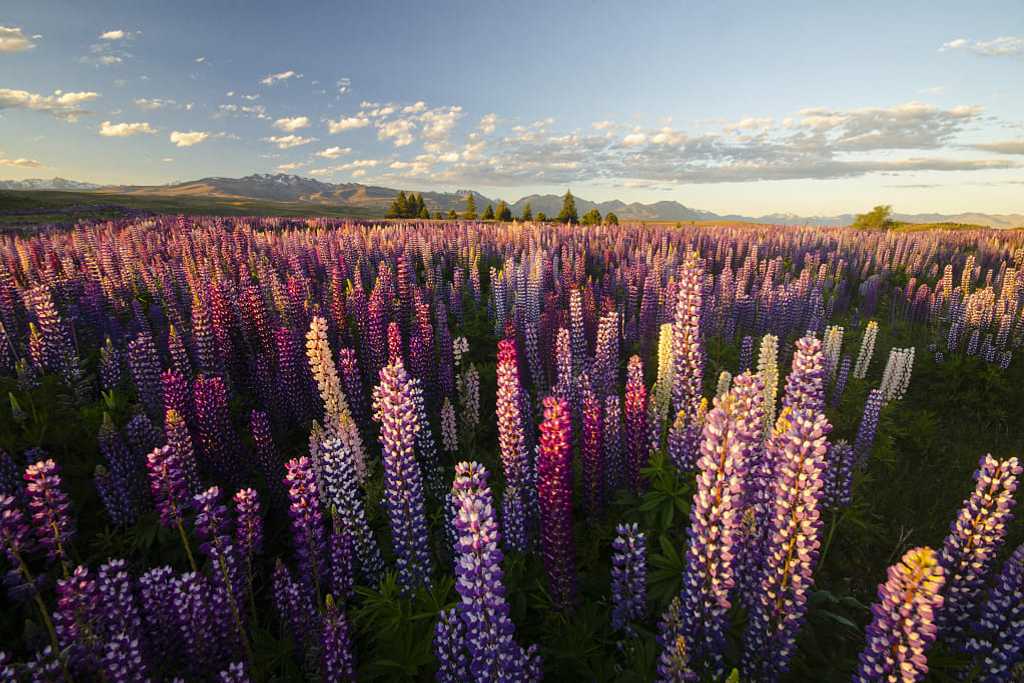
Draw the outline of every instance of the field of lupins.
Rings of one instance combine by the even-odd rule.
[[[330,220],[167,218],[116,221],[0,241],[0,531],[5,577],[0,624],[0,681],[262,681],[281,680],[596,681],[1020,681],[1024,675],[1024,525],[1013,519],[1024,444],[1024,232],[861,233],[853,230],[762,226],[567,226],[454,222],[363,224]]]

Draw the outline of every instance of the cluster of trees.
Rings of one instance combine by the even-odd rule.
[[[387,214],[388,218],[442,219],[443,215],[440,211],[431,214],[424,201],[422,193],[407,193],[400,191],[393,201]],[[579,216],[573,195],[568,190],[563,197],[563,207],[556,218],[558,222],[574,224],[593,225],[607,224],[618,225],[619,221],[615,213],[610,212],[603,217],[596,207],[585,213],[581,220]],[[466,206],[461,215],[454,210],[450,210],[447,215],[448,219],[513,221],[513,215],[510,206],[503,200],[498,201],[496,208],[488,204],[482,214],[478,214],[475,196],[469,192],[466,196]],[[526,203],[518,220],[543,222],[549,220],[544,212],[538,212],[535,217],[530,203]]]
[[[423,198],[422,193],[417,194],[411,193],[407,196],[404,191],[400,191],[392,203],[388,213],[386,217],[393,218],[412,218],[429,219],[431,216],[427,208]]]
[[[876,231],[883,231],[891,229],[894,223],[891,217],[892,211],[891,205],[878,205],[869,212],[856,215],[852,227],[856,229]]]

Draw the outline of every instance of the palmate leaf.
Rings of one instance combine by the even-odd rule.
[[[678,595],[681,588],[682,574],[685,567],[684,557],[668,535],[662,534],[659,538],[660,552],[653,553],[650,558],[650,564],[651,568],[648,577],[648,586],[649,598],[659,609],[668,604],[674,596]]]

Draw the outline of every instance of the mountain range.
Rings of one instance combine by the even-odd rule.
[[[60,178],[0,181],[0,190],[52,190],[77,191],[142,197],[247,199],[314,207],[318,205],[335,209],[349,207],[365,215],[385,215],[398,190],[390,188],[353,183],[330,183],[290,174],[254,174],[241,178],[211,177],[156,186],[105,186]],[[675,201],[661,201],[648,204],[615,200],[595,202],[576,196],[576,205],[580,215],[596,207],[603,215],[613,211],[621,220],[664,221],[737,221],[799,225],[837,226],[850,224],[855,217],[852,213],[830,216],[807,216],[785,213],[750,216],[731,214],[723,215],[692,208]],[[915,223],[959,223],[981,225],[997,228],[1024,227],[1024,214],[961,213],[957,214],[893,214],[894,220]],[[479,213],[489,204],[496,205],[498,200],[471,190],[458,190],[454,192],[422,192],[424,200],[430,212],[464,211],[467,195],[472,193]],[[513,215],[520,215],[528,203],[535,216],[542,212],[551,218],[561,210],[562,197],[554,194],[540,195],[534,194],[509,202]]]

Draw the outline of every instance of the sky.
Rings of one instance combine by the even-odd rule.
[[[899,212],[1024,213],[1024,5],[1020,0],[900,2],[601,2],[265,2],[261,0],[133,0],[5,0],[0,6],[0,180],[55,176],[104,184],[158,184],[208,177],[285,172],[332,182],[355,182],[422,191],[470,188],[509,201],[531,193],[572,193],[591,200],[672,201],[719,213],[828,215],[890,204]]]

